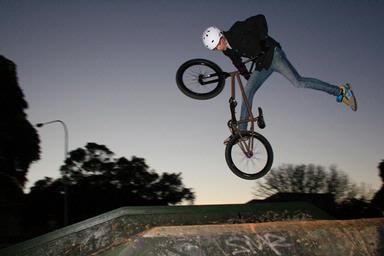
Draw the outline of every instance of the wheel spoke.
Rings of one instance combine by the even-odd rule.
[[[263,169],[267,165],[268,157],[267,155],[268,153],[265,145],[253,136],[246,137],[242,136],[242,138],[237,141],[233,146],[231,155],[233,163],[236,167],[238,169],[245,174],[250,175],[257,173]]]
[[[208,93],[213,90],[214,90],[217,85],[217,83],[207,84],[202,85],[199,81],[199,77],[203,75],[205,82],[208,82],[218,78],[217,77],[217,76],[210,77],[206,77],[210,74],[216,74],[216,71],[210,67],[206,66],[207,65],[197,64],[199,65],[194,65],[188,68],[185,71],[182,78],[185,85],[188,89],[198,94],[204,94]]]

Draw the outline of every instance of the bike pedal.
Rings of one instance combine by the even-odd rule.
[[[263,118],[259,118],[257,122],[257,124],[260,129],[264,129],[266,126],[265,122],[264,122]]]
[[[263,115],[263,111],[261,107],[258,107],[258,112],[259,116],[258,114],[257,124],[260,129],[264,129],[266,126]]]
[[[258,114],[259,116],[263,116],[263,111],[261,107],[258,107]]]

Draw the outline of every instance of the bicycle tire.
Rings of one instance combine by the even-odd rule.
[[[219,66],[213,62],[205,59],[191,59],[181,65],[178,69],[176,73],[176,83],[178,87],[181,91],[183,93],[189,97],[200,100],[205,100],[210,99],[216,96],[223,90],[225,83],[226,78],[223,72]],[[191,89],[185,82],[183,78],[187,70],[195,66],[199,66],[206,67],[212,70],[212,75],[216,77],[217,75],[217,81],[211,82],[214,86],[206,92],[200,93],[197,89],[204,89],[205,85],[204,85],[199,82],[194,81],[200,88]],[[204,74],[197,73],[192,76],[199,76]],[[193,77],[193,79],[197,80],[197,77]]]
[[[225,151],[225,156],[227,164],[231,171],[240,178],[250,180],[254,180],[262,177],[267,174],[270,170],[273,162],[273,151],[271,146],[267,139],[259,133],[255,132],[247,131],[243,131],[245,132],[241,132],[241,135],[234,135],[227,145]],[[234,158],[233,160],[232,154],[234,150],[234,146],[239,142],[240,138],[245,137],[249,137],[253,136],[254,140],[259,142],[263,145],[267,158],[260,169],[261,170],[253,170],[256,172],[250,173],[245,172],[239,168],[237,163],[234,163]],[[240,153],[244,154],[243,152]]]

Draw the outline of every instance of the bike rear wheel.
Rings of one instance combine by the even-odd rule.
[[[192,59],[182,64],[179,68],[176,73],[176,83],[179,89],[186,95],[190,97],[195,99],[202,100],[210,99],[216,96],[223,90],[225,82],[225,75],[219,66],[213,62],[205,59]]]
[[[234,174],[243,179],[252,180],[260,178],[268,173],[271,168],[273,160],[273,151],[271,145],[265,137],[258,133],[249,131],[241,132],[241,137],[239,134],[234,136],[229,142],[226,147],[225,154],[226,161],[230,169]],[[245,150],[247,148],[250,150]]]

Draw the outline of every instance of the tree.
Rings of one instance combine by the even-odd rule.
[[[122,206],[168,205],[172,205],[187,201],[192,202],[195,198],[192,189],[184,187],[180,173],[164,173],[160,175],[150,169],[143,158],[133,156],[130,160],[124,157],[118,158],[114,158],[114,153],[105,146],[94,143],[89,143],[83,148],[79,148],[70,152],[69,157],[61,168],[62,178],[55,180],[47,179],[36,182],[30,193],[29,197],[35,201],[39,201],[43,198],[57,202],[63,202],[63,192],[67,191],[69,200],[69,221],[73,223]],[[48,209],[49,214],[56,214],[52,209]],[[39,211],[43,211],[48,208],[43,206]],[[57,216],[57,220],[61,221],[61,216]],[[57,207],[62,208],[62,203]]]
[[[349,177],[343,172],[337,170],[336,166],[331,166],[327,172],[324,167],[312,165],[285,165],[282,165],[276,169],[272,169],[268,175],[262,180],[257,182],[254,191],[255,197],[265,197],[280,192],[303,193],[330,193],[334,195],[336,200],[339,201],[349,198],[354,198],[369,199],[370,196],[364,184],[359,186],[350,181]]]
[[[383,160],[379,163],[378,167],[379,171],[379,175],[381,178],[383,182],[383,184],[380,190],[376,192],[371,202],[371,205],[384,213],[384,160]]]
[[[36,130],[27,119],[25,112],[28,106],[23,93],[18,83],[16,72],[16,65],[11,61],[0,55],[0,114],[1,118],[0,125],[0,204],[1,220],[0,218],[1,233],[0,244],[3,246],[15,241],[23,233],[21,221],[22,208],[24,201],[24,195],[23,188],[27,180],[26,175],[31,163],[39,159],[40,149],[39,145],[40,141]]]
[[[26,181],[26,177],[30,164],[40,158],[40,149],[39,145],[40,141],[36,130],[26,118],[25,109],[27,109],[28,105],[24,98],[24,94],[18,84],[15,64],[2,56],[0,56],[0,112],[2,120],[0,123],[0,172],[15,179],[20,187],[24,187]]]
[[[37,181],[26,196],[26,203],[23,218],[27,237],[33,237],[55,229],[64,225],[64,205],[63,182],[62,178],[56,179],[45,177],[44,179]]]

